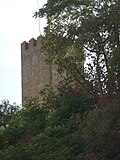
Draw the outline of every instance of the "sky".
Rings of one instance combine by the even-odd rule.
[[[34,13],[38,10],[38,6],[41,8],[46,2],[48,0],[0,0],[0,101],[6,99],[8,99],[11,103],[15,102],[20,105],[21,103],[21,55],[21,51],[20,44],[24,41],[28,41],[32,38],[36,38],[40,35],[39,28],[39,19],[34,19],[33,17]],[[42,35],[43,33],[43,28],[44,28],[46,24],[46,20],[44,19],[40,19],[40,28]]]

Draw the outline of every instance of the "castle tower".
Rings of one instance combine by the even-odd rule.
[[[49,84],[53,84],[54,85],[58,84],[59,80],[60,80],[60,76],[54,68],[49,65],[47,65],[45,59],[45,55],[43,55],[40,51],[40,41],[41,37],[38,37],[37,40],[33,38],[29,41],[29,43],[25,41],[21,44],[21,66],[22,84],[22,104],[24,104],[25,97],[34,97],[39,95],[40,90],[42,90],[45,86],[45,85]]]

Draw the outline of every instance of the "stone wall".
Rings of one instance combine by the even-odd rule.
[[[61,77],[56,70],[55,67],[51,67],[50,65],[47,65],[45,60],[46,58],[40,51],[40,38],[42,37],[38,37],[37,40],[33,38],[28,42],[24,41],[21,45],[21,63],[22,87],[22,104],[24,104],[24,101],[25,97],[31,97],[38,96],[41,89],[43,89],[45,85],[50,84],[54,86],[56,86],[60,80],[61,78]]]

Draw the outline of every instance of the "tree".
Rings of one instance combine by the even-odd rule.
[[[88,156],[88,160],[89,159],[93,157],[96,157],[96,159],[113,159],[117,160],[120,158],[120,154],[119,150],[120,146],[120,131],[119,133],[120,122],[119,124],[120,118],[119,116],[120,112],[120,106],[118,102],[115,103],[103,108],[96,107],[87,114],[84,118],[82,125],[83,125],[82,129],[82,133],[83,133],[82,137],[86,143],[86,148],[85,146],[86,154]]]
[[[55,1],[53,0],[49,0],[39,11],[35,13],[35,17],[40,17],[47,16],[47,26],[45,30],[45,36],[43,39],[43,50],[46,55],[47,53],[52,62],[67,70],[70,75],[76,79],[74,80],[80,81],[80,76],[82,80],[86,79],[90,82],[92,91],[93,93],[97,93],[101,95],[105,93],[111,94],[116,93],[118,94],[120,90],[120,53],[119,55],[120,49],[120,20],[119,18],[120,14],[119,10],[120,10],[120,0],[107,0],[109,1],[101,0],[94,0],[82,1],[84,0],[74,1],[65,0],[63,1],[59,0]],[[81,63],[84,59],[82,58],[85,57],[88,64],[84,65],[84,71],[85,75],[81,73]],[[74,55],[71,60],[71,55]],[[73,57],[78,57],[74,59]]]
[[[37,99],[38,98],[32,98],[27,100],[25,106],[13,117],[11,122],[9,126],[6,129],[4,133],[5,135],[5,139],[7,139],[7,141],[6,146],[18,144],[16,143],[24,143],[22,144],[30,143],[33,137],[34,136],[38,133],[40,133],[45,128],[46,124],[46,119],[44,109],[43,111]]]
[[[9,124],[14,115],[19,111],[20,107],[14,103],[15,104],[10,104],[8,100],[3,100],[1,104],[0,105],[0,127],[2,127],[6,128]]]
[[[40,105],[38,100],[34,99],[28,100],[26,106],[14,116],[8,127],[3,131],[0,130],[0,138],[3,139],[2,143],[4,146],[0,151],[0,159],[3,160],[17,159],[42,160],[42,159],[49,160],[53,159],[58,160],[81,160],[102,159],[116,160],[120,158],[119,150],[120,146],[120,136],[119,132],[120,128],[120,104],[118,98],[120,86],[120,74],[119,70],[120,66],[120,58],[119,54],[120,48],[119,43],[120,21],[119,16],[120,4],[119,0],[80,0],[76,1],[64,0],[48,0],[47,4],[34,15],[37,16],[47,16],[47,26],[45,29],[45,35],[41,37],[41,51],[48,56],[47,63],[57,65],[59,73],[63,73],[66,72],[66,77],[63,82],[60,82],[57,93],[50,87],[45,89],[40,93],[43,97],[43,101]],[[96,95],[100,95],[97,100],[95,99]]]

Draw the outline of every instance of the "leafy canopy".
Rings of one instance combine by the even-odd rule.
[[[58,0],[48,0],[47,4],[46,4],[37,12],[35,14],[36,17],[42,17],[46,16],[47,20],[47,26],[45,29],[45,36],[43,39],[43,52],[49,56],[49,59],[63,69],[63,68],[76,80],[80,83],[80,77],[83,77],[82,81],[87,78],[91,83],[91,88],[94,93],[102,94],[107,93],[111,94],[119,92],[120,84],[120,53],[119,55],[120,47],[120,12],[120,0],[86,0],[72,0],[74,1],[66,0],[62,1]],[[81,69],[83,72],[83,67],[85,75],[81,74]],[[82,64],[84,60],[84,65]]]

